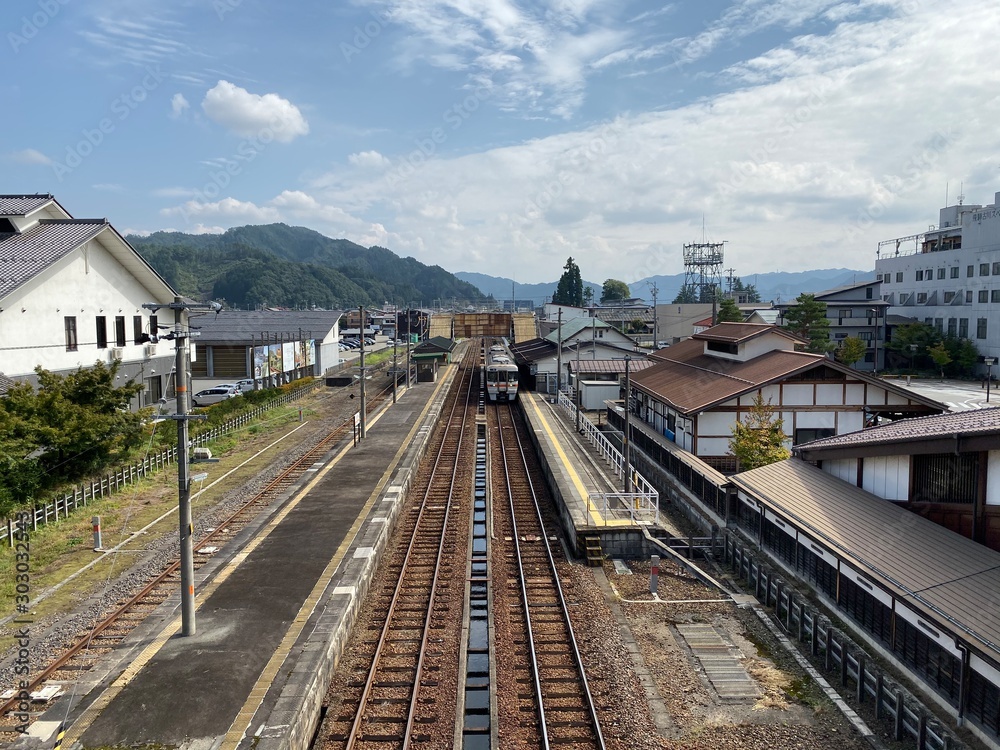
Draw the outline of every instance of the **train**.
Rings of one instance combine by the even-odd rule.
[[[492,402],[514,401],[517,397],[518,385],[518,368],[513,362],[509,350],[501,343],[492,343],[486,352],[485,361],[486,384],[488,400]]]

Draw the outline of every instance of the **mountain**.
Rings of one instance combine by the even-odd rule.
[[[360,306],[380,306],[385,302],[431,305],[437,298],[477,303],[485,297],[475,286],[462,281],[438,266],[427,266],[410,257],[402,258],[385,248],[374,246],[366,248],[344,239],[333,239],[305,227],[295,227],[279,224],[234,227],[221,234],[194,235],[177,232],[157,232],[145,237],[130,235],[126,239],[179,293],[196,298],[222,300],[234,308],[263,306],[345,308]]]
[[[744,285],[755,285],[762,300],[780,302],[793,300],[802,292],[813,293],[874,278],[874,272],[845,269],[824,269],[800,272],[775,272],[747,275],[740,277]],[[652,301],[651,285],[655,284],[657,288],[657,302],[661,304],[670,303],[677,295],[684,283],[685,274],[652,276],[628,283],[632,296]],[[511,298],[511,279],[468,272],[457,272],[455,276],[474,285],[484,293],[502,300]],[[517,299],[530,299],[539,306],[555,292],[558,281],[548,283],[516,284],[514,288]],[[600,300],[603,283],[584,282],[595,289],[595,300]]]

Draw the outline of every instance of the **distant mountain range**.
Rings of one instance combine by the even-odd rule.
[[[802,293],[814,293],[846,285],[874,279],[874,272],[845,269],[824,269],[800,272],[770,272],[740,277],[743,284],[755,286],[763,301],[783,302],[793,300]],[[519,300],[532,300],[537,306],[549,300],[557,288],[558,280],[548,283],[520,284],[510,279],[471,272],[456,272],[456,277],[475,286],[486,295],[491,295],[499,300],[509,300],[513,297]],[[678,294],[684,283],[685,274],[650,276],[628,284],[632,295],[652,303],[652,285],[657,285],[657,304],[669,304]],[[585,286],[593,287],[595,301],[600,299],[603,283],[584,281]]]
[[[312,229],[278,224],[236,227],[221,234],[194,235],[177,232],[157,232],[145,237],[130,235],[127,241],[181,294],[195,298],[222,301],[235,308],[277,307],[342,309],[359,306],[381,306],[385,303],[430,305],[435,298],[476,303],[484,299],[478,289],[437,266],[427,266],[410,257],[402,258],[384,247],[373,246],[366,248],[344,239],[332,239]]]

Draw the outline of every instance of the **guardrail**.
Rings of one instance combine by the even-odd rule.
[[[176,446],[148,456],[141,461],[122,467],[91,482],[77,485],[72,491],[56,497],[50,502],[17,512],[19,516],[30,515],[33,530],[52,522],[68,517],[70,513],[95,501],[112,494],[175,462],[178,454]],[[324,381],[317,379],[313,384],[281,395],[219,426],[206,431],[189,440],[191,447],[204,445],[255,420],[266,411],[294,400],[320,385]],[[8,518],[0,524],[0,543],[12,546],[15,532],[15,520]]]
[[[647,479],[630,465],[630,487],[635,491],[631,493],[591,493],[588,503],[593,509],[601,513],[606,522],[610,517],[623,518],[627,515],[635,521],[659,523],[659,493]],[[609,463],[618,479],[624,480],[624,459],[622,454],[592,422],[581,414],[579,420],[581,431],[602,458]],[[559,392],[557,403],[573,421],[577,418],[577,407],[564,392]],[[611,515],[604,515],[604,511]]]

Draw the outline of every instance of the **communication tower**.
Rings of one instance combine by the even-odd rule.
[[[699,302],[711,302],[714,297],[714,288],[722,289],[723,254],[724,242],[714,243],[708,243],[702,242],[683,245],[683,253],[685,269],[685,277],[684,286],[694,291]]]

